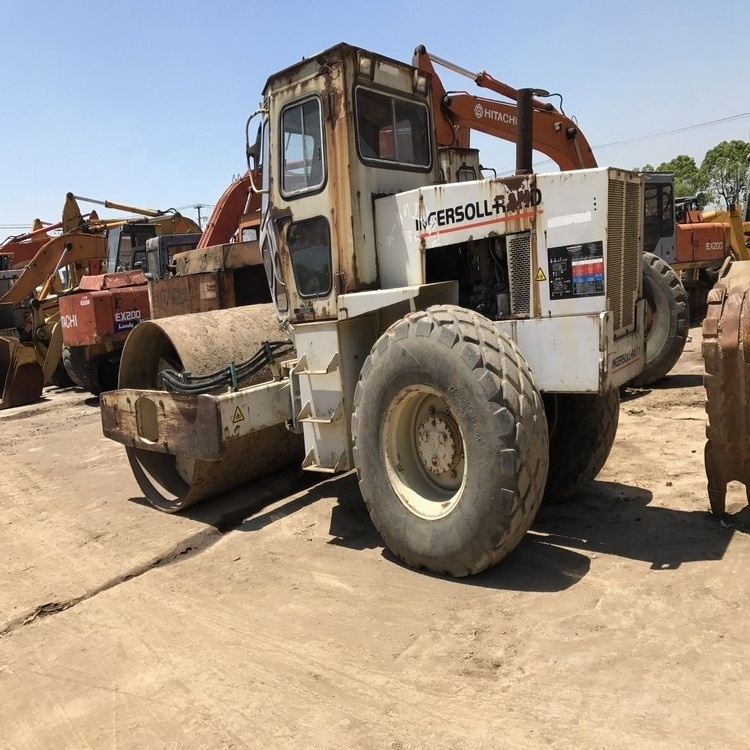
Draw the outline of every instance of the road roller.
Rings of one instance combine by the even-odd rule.
[[[616,434],[619,389],[645,367],[645,302],[642,291],[643,178],[614,166],[535,175],[531,166],[532,96],[519,97],[517,170],[512,177],[481,179],[477,151],[440,142],[434,125],[438,114],[428,74],[412,65],[342,43],[269,77],[260,107],[246,122],[250,188],[260,198],[259,245],[271,302],[151,320],[137,325],[124,347],[117,390],[101,394],[103,434],[123,444],[143,495],[160,510],[177,511],[288,464],[329,475],[355,470],[369,515],[388,548],[407,565],[453,576],[469,576],[497,563],[520,543],[542,502],[569,498],[591,482],[605,463]],[[442,165],[459,160],[458,181],[448,182]]]

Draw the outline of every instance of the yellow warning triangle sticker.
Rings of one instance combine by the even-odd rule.
[[[536,281],[538,282],[542,282],[547,280],[546,276],[542,268],[540,266],[539,268],[536,275]]]
[[[244,420],[245,418],[241,409],[238,405],[235,409],[232,419],[232,423],[237,423]]]

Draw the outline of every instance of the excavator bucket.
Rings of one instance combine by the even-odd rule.
[[[2,384],[2,397],[0,401],[0,409],[14,407],[32,403],[41,397],[44,381],[43,369],[36,360],[33,347],[24,346],[17,339],[0,336],[0,384]]]
[[[720,517],[725,513],[727,484],[731,481],[739,481],[745,485],[747,497],[750,502],[750,262],[744,261],[725,265],[716,284],[709,294],[707,314],[702,327],[702,353],[704,361],[704,384],[706,392],[707,438],[705,449],[705,465],[711,511]]]

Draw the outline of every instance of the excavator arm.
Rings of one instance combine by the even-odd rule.
[[[435,107],[438,146],[468,148],[471,129],[512,142],[517,142],[517,90],[484,72],[475,74],[428,53],[423,45],[415,50],[413,65],[431,76],[431,92]],[[549,157],[563,170],[594,168],[597,164],[589,143],[573,121],[549,103],[532,98],[533,148]],[[464,92],[446,92],[435,69],[434,62],[472,79],[478,86],[487,88],[514,101],[506,102],[478,97]]]
[[[13,257],[11,263],[14,268],[19,268],[27,264],[50,239],[49,232],[62,228],[62,222],[44,226],[40,220],[36,219],[30,232],[6,238],[0,245],[0,254],[9,254]]]

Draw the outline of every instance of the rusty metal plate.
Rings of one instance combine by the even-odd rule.
[[[714,514],[721,515],[725,512],[726,488],[730,481],[741,481],[749,492],[750,485],[750,261],[732,263],[726,268],[709,294],[707,314],[703,323],[702,353],[704,361],[704,383],[706,394],[707,425],[706,429],[705,464],[711,509]]]

